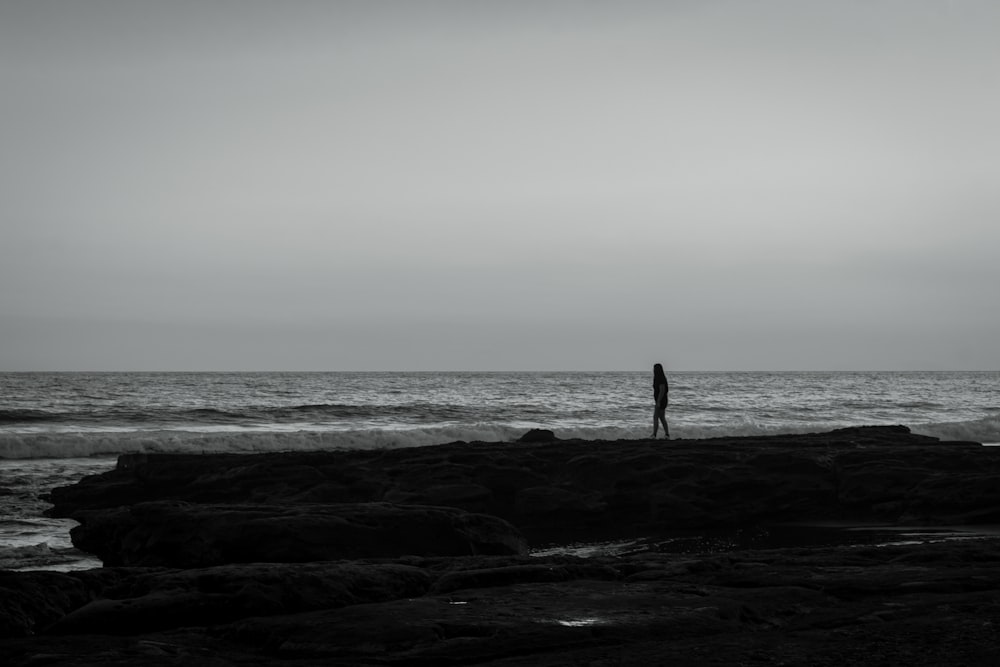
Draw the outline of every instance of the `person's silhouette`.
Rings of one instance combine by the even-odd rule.
[[[658,428],[662,423],[665,439],[670,440],[668,424],[665,418],[665,411],[668,404],[668,399],[669,385],[662,366],[660,363],[655,363],[653,369],[653,383],[655,404],[653,422],[653,439],[657,438]]]

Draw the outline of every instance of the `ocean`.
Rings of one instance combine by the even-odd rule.
[[[45,518],[42,492],[115,467],[116,455],[125,452],[250,452],[350,448],[392,448],[462,441],[511,441],[533,427],[552,429],[557,437],[613,440],[649,437],[652,431],[652,372],[513,372],[105,373],[0,373],[0,569],[69,569],[101,565],[72,548],[68,535],[72,520]],[[667,414],[671,438],[687,438],[814,432],[855,425],[904,424],[915,432],[945,439],[1000,444],[1000,372],[669,372],[670,404]]]

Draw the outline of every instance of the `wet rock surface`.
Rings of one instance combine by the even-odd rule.
[[[691,664],[884,665],[994,664],[1000,626],[1000,541],[986,540],[903,546],[763,550],[710,555],[644,554],[587,558],[478,557],[325,563],[230,565],[189,570],[109,568],[99,585],[88,572],[63,575],[94,598],[53,621],[50,613],[33,630],[41,635],[0,640],[0,661],[7,665],[58,664],[449,665]]]
[[[689,441],[462,443],[395,451],[203,456],[123,456],[116,470],[52,492],[53,514],[79,519],[74,542],[105,559],[105,568],[79,572],[0,573],[0,665],[738,665],[993,665],[1000,646],[1000,539],[980,533],[878,544],[784,543],[754,539],[722,545],[701,541],[679,551],[670,536],[715,531],[767,535],[767,526],[796,521],[876,521],[895,525],[986,524],[1000,517],[1000,451],[971,443],[946,443],[885,427],[848,429],[825,434]],[[543,552],[525,556],[523,534],[531,545],[661,536],[577,555]]]

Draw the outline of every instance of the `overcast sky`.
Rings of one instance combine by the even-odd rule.
[[[675,370],[999,369],[1000,363],[1000,3],[990,0],[663,0],[650,2],[231,0],[0,0],[0,370],[645,370],[656,360]]]

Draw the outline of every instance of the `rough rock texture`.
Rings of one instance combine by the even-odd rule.
[[[158,565],[172,567],[200,567],[229,563],[264,562],[301,562],[408,555],[526,554],[528,546],[518,531],[502,519],[444,507],[406,506],[380,503],[277,505],[197,504],[175,501],[153,501],[120,508],[80,512],[81,524],[70,531],[75,546],[99,556],[105,565]]]
[[[215,625],[237,619],[261,616],[276,616],[362,604],[377,603],[424,595],[434,583],[431,574],[420,568],[402,563],[360,563],[352,560],[303,564],[259,563],[182,570],[144,569],[121,570],[123,576],[84,604],[59,618],[45,629],[51,634],[105,634],[130,635],[177,627]]]
[[[83,518],[81,511],[166,499],[215,504],[392,503],[451,507],[504,518],[523,532],[531,545],[710,526],[735,526],[794,520],[844,520],[954,524],[1000,522],[1000,450],[973,443],[944,442],[911,433],[904,427],[861,427],[819,434],[676,441],[557,441],[538,443],[461,443],[393,450],[309,452],[249,455],[123,455],[116,470],[52,491],[53,516]]]
[[[84,582],[77,577],[56,572],[13,572],[0,570],[0,637],[20,636],[33,634],[40,628],[52,624],[73,610],[88,602],[92,594]]]
[[[53,514],[82,520],[73,540],[109,562],[143,565],[76,572],[0,573],[0,665],[492,665],[977,665],[994,665],[1000,646],[1000,539],[981,529],[960,539],[901,539],[896,544],[856,545],[817,542],[796,533],[777,549],[779,522],[863,521],[910,525],[1000,523],[1000,449],[913,436],[904,427],[847,429],[825,434],[688,441],[565,442],[543,434],[533,443],[461,443],[405,450],[248,455],[122,456],[116,470],[52,492]],[[524,555],[519,529],[536,545],[613,537],[648,538],[589,556]],[[706,537],[718,531],[747,538],[713,542]],[[690,548],[678,549],[683,534],[697,536]]]
[[[801,548],[694,555],[648,553],[619,557],[472,557],[373,562],[231,565],[190,570],[107,569],[104,589],[95,588],[91,572],[62,575],[80,582],[69,588],[92,589],[92,599],[53,623],[49,615],[33,629],[46,634],[0,639],[0,665],[490,665],[494,666],[605,665],[993,665],[1000,645],[1000,539],[918,545],[811,549]],[[20,574],[0,579],[0,620],[10,607],[7,589],[16,577],[22,590],[35,583],[38,597],[53,591],[36,577]]]

